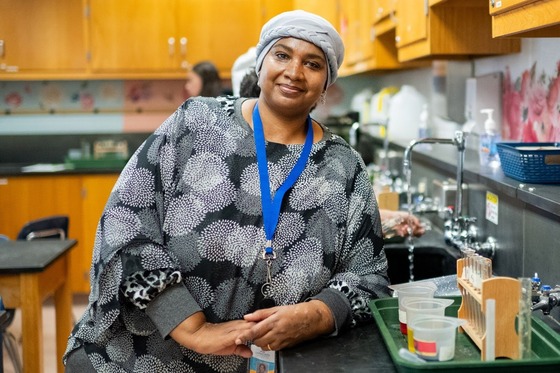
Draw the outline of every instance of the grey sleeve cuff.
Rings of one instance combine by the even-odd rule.
[[[148,305],[146,309],[146,313],[150,318],[160,333],[165,339],[169,338],[169,333],[183,321],[193,314],[201,310],[201,308],[184,285],[185,284],[178,284],[167,288],[153,299]]]
[[[308,299],[309,300],[315,299],[324,302],[330,309],[335,322],[335,329],[333,333],[328,336],[335,336],[346,327],[351,324],[352,318],[352,313],[350,303],[347,297],[342,293],[335,289],[327,288],[324,289],[317,295]]]

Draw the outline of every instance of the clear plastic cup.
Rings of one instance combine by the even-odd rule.
[[[465,320],[447,316],[425,316],[418,317],[411,321],[410,325],[413,330],[414,348],[417,355],[422,358],[429,361],[447,361],[453,359],[455,354],[455,345],[457,328],[467,322]]]
[[[433,298],[436,288],[428,284],[414,283],[410,283],[405,286],[400,287],[397,291],[398,300],[399,316],[400,329],[402,334],[407,335],[407,327],[406,310],[403,305],[403,300],[412,297],[417,298],[428,299]]]
[[[418,317],[431,316],[444,316],[446,308],[453,303],[453,299],[433,298],[429,299],[409,297],[403,300],[403,305],[406,311],[408,346],[409,351],[414,352],[413,328],[411,326],[411,322]]]

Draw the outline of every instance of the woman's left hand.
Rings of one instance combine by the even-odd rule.
[[[334,329],[334,319],[330,310],[326,304],[318,300],[312,300],[308,302],[299,303],[294,305],[280,306],[259,310],[244,316],[245,321],[255,322],[256,324],[248,330],[242,332],[236,340],[237,345],[244,344],[249,341],[265,350],[279,350],[322,335],[329,335]]]

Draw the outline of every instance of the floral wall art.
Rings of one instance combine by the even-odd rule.
[[[503,84],[503,102],[502,135],[504,139],[522,142],[560,142],[560,60],[556,65],[556,71],[550,75],[539,69],[537,61],[531,67],[523,71],[520,76],[513,76],[508,66],[505,70]]]
[[[0,135],[29,134],[113,133],[132,132],[153,132],[185,99],[184,80],[160,80],[140,81],[102,80],[100,81],[0,81]]]

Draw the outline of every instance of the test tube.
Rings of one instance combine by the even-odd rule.
[[[531,358],[532,353],[531,344],[531,322],[532,290],[532,282],[530,278],[519,278],[521,291],[519,302],[518,327],[519,345],[519,359],[526,359]]]

